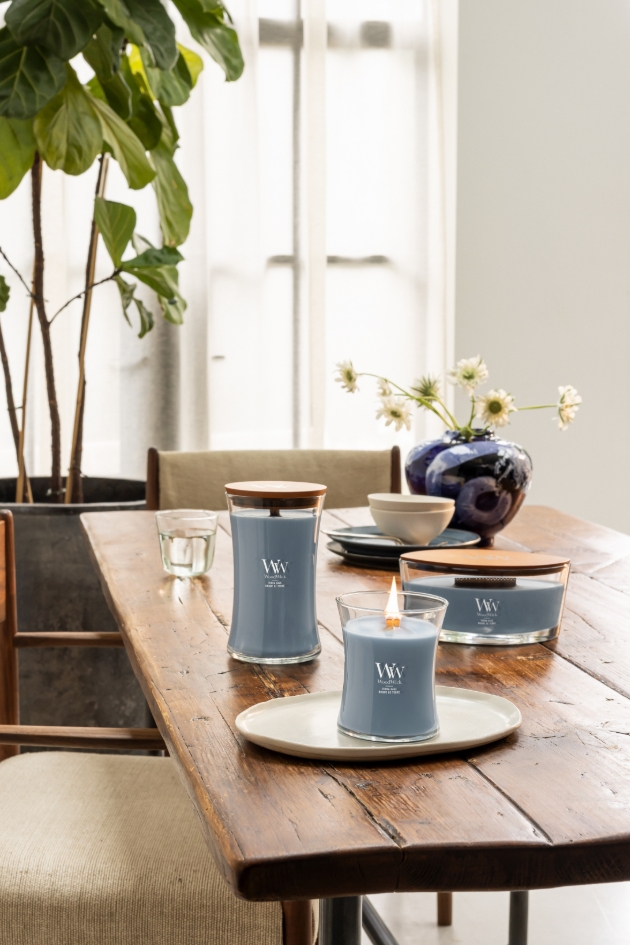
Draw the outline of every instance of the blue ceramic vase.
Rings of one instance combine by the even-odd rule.
[[[459,432],[447,431],[441,438],[423,442],[410,451],[405,464],[406,477],[411,493],[447,497],[455,500],[455,513],[449,527],[471,530],[488,541],[512,520],[522,504],[530,486],[532,475],[532,462],[527,452],[517,444],[499,438],[489,431],[467,440]]]

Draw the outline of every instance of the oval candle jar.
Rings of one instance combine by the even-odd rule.
[[[313,659],[320,651],[315,600],[315,576],[319,525],[326,487],[315,483],[263,481],[226,484],[234,554],[234,597],[232,621],[227,650],[234,658],[248,662],[273,664],[296,663]]]
[[[393,598],[396,602],[391,609],[392,595],[379,591],[349,593],[337,599],[342,626],[345,658],[343,691],[338,727],[345,734],[374,741],[404,742],[424,740],[436,735],[438,728],[435,694],[435,660],[440,629],[447,605],[445,600],[423,594],[396,594],[394,589]]]
[[[440,639],[446,642],[503,645],[525,644],[553,640],[559,632],[570,566],[569,559],[552,555],[504,550],[471,548],[410,552],[400,557],[400,568],[404,590],[440,595],[450,602]]]

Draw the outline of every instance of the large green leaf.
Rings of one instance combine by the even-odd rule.
[[[159,143],[162,132],[162,126],[152,100],[148,95],[141,93],[134,104],[132,114],[127,122],[147,150],[151,151]]]
[[[162,123],[150,96],[143,91],[144,83],[142,89],[137,75],[131,69],[127,55],[122,58],[121,67],[121,75],[124,79],[131,92],[131,114],[127,121],[129,125],[142,143],[146,150],[152,150],[159,143],[162,133]]]
[[[32,166],[36,147],[31,120],[24,121],[14,119],[0,118],[0,200],[6,198],[16,189],[24,176]]]
[[[166,71],[151,66],[146,51],[141,49],[142,59],[146,76],[150,87],[154,95],[161,103],[170,107],[183,105],[188,99],[193,85],[193,81],[184,56],[180,53],[173,69]]]
[[[140,299],[135,298],[135,290],[137,286],[127,283],[118,275],[115,280],[118,286],[121,298],[121,302],[123,307],[123,314],[127,322],[131,327],[131,321],[128,313],[128,309],[132,302],[136,305],[140,322],[140,330],[138,336],[140,338],[144,337],[154,326],[154,318],[153,314],[144,304]]]
[[[0,312],[4,312],[6,309],[8,301],[10,294],[10,288],[4,277],[0,275]]]
[[[152,269],[167,266],[174,267],[184,259],[177,249],[165,246],[161,248],[154,247],[150,245],[135,257],[124,262],[122,268],[130,273],[133,268],[135,275],[137,270]]]
[[[13,0],[6,14],[6,24],[17,43],[21,45],[35,45],[46,49],[63,60],[69,60],[79,53],[103,20],[103,8],[94,0]]]
[[[155,177],[155,173],[148,160],[143,146],[139,139],[124,121],[122,121],[110,107],[95,96],[90,95],[93,107],[101,121],[103,137],[117,160],[129,185],[133,189],[141,189]]]
[[[178,43],[177,47],[180,53],[183,57],[186,63],[192,82],[193,87],[195,86],[198,78],[203,69],[203,61],[197,53]]]
[[[224,8],[218,3],[207,4],[201,0],[174,0],[175,5],[187,24],[194,39],[198,41],[218,64],[222,66],[228,81],[235,81],[243,72],[244,64],[236,32],[225,21]]]
[[[141,27],[130,18],[128,9],[121,0],[97,0],[104,9],[110,21],[124,31],[125,35],[129,41],[137,44],[142,45],[144,41],[144,35]]]
[[[17,44],[6,26],[0,32],[0,115],[12,118],[22,119],[31,118],[55,96],[65,83],[66,73],[63,60],[37,47],[29,46],[22,47]]]
[[[127,322],[131,327],[131,322],[128,315],[128,308],[134,297],[136,286],[137,285],[128,283],[119,275],[114,280],[118,287],[121,299],[123,314]]]
[[[162,105],[160,106],[163,119],[163,125],[162,140],[167,146],[172,156],[177,148],[180,136],[173,115],[172,109],[167,106]]]
[[[165,267],[162,271],[175,290],[170,297],[158,295],[158,301],[161,307],[163,315],[169,322],[179,325],[183,323],[183,315],[187,307],[187,304],[180,294],[178,288],[178,270],[174,267]]]
[[[187,187],[168,148],[164,143],[160,143],[151,153],[151,158],[156,174],[153,184],[156,194],[164,243],[170,247],[181,245],[188,237],[193,208],[189,198]]]
[[[104,22],[83,50],[83,56],[95,72],[101,81],[111,77],[119,70],[121,61],[121,49],[125,35],[123,30]]]
[[[167,70],[173,67],[177,59],[177,48],[175,40],[175,27],[160,0],[124,0],[133,21],[139,25],[144,35],[145,45],[150,48],[157,66],[161,69]]]
[[[133,301],[136,305],[140,321],[140,330],[138,336],[139,338],[143,338],[147,333],[153,329],[154,325],[154,318],[153,314],[144,304],[141,300],[134,297]]]
[[[98,196],[95,200],[94,218],[113,263],[116,268],[120,266],[123,255],[132,237],[136,222],[136,213],[132,207],[119,203],[107,200]]]
[[[103,144],[103,134],[100,122],[91,104],[92,96],[83,88],[71,66],[66,64],[67,80],[63,89],[54,99],[37,114],[33,124],[33,129],[38,148],[46,163],[54,170],[60,169],[70,175],[79,175],[85,172],[93,163]]]
[[[103,23],[94,37],[83,51],[83,56],[95,72],[106,100],[116,113],[126,121],[131,115],[132,109],[131,91],[120,70],[121,62],[121,55],[120,51],[124,37],[124,32],[116,27],[110,28],[109,24]],[[94,93],[92,80],[88,84]]]

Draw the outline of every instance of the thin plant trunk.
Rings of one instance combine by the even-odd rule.
[[[6,393],[7,407],[14,442],[19,466],[20,460],[20,439],[21,435],[17,418],[17,411],[14,398],[11,373],[1,323],[0,326],[0,358],[4,375]],[[28,490],[30,493],[30,483],[28,483]],[[24,470],[24,478],[27,474]],[[32,495],[30,500],[32,503]]]
[[[26,486],[27,500],[31,504],[33,500],[31,485],[26,473],[24,454],[26,422],[27,418],[28,387],[34,310],[33,279],[31,285],[31,296],[30,300],[27,339],[24,368],[22,401],[21,408],[21,425],[18,450],[18,476],[16,486],[16,503],[22,503],[24,499],[24,492]]]
[[[51,502],[61,502],[63,493],[61,473],[61,429],[55,381],[53,356],[49,321],[47,317],[44,296],[44,259],[41,217],[42,159],[37,151],[31,172],[32,186],[32,211],[35,255],[34,278],[34,299],[42,337],[47,392],[51,425],[51,451],[52,455],[50,487]]]
[[[85,288],[79,351],[79,373],[70,463],[66,486],[65,503],[74,501],[79,503],[83,501],[83,489],[81,475],[82,448],[86,385],[85,372],[85,360],[96,260],[98,241],[98,230],[93,213],[85,281]],[[108,154],[102,153],[100,159],[99,171],[95,191],[95,198],[104,196],[108,166]]]

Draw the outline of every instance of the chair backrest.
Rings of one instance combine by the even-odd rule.
[[[0,510],[0,762],[19,753],[19,745],[111,750],[138,750],[161,751],[166,747],[160,734],[156,728],[138,729],[122,727],[110,728],[96,727],[19,725],[19,694],[18,649],[47,646],[76,647],[123,647],[123,638],[119,632],[61,631],[18,632],[13,515],[9,510]]]
[[[392,450],[376,451],[341,450],[206,451],[202,452],[159,452],[153,449],[149,450],[147,474],[147,508],[152,510],[174,508],[206,508],[212,510],[226,510],[225,483],[237,481],[264,480],[290,480],[318,482],[327,485],[326,508],[347,508],[367,505],[367,494],[377,492],[400,492],[401,484],[400,449],[396,446]]]

